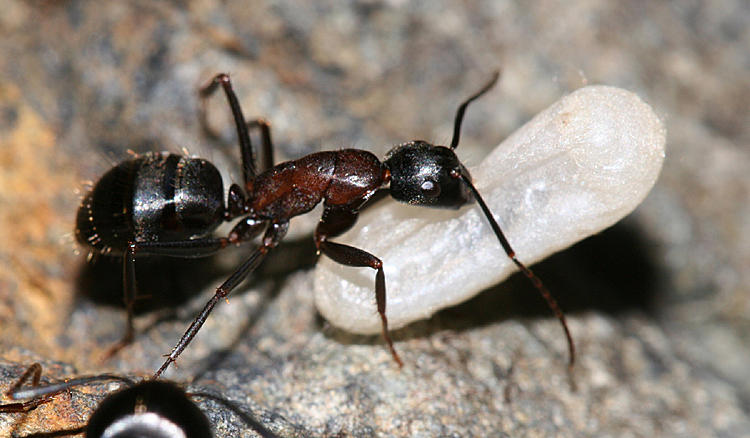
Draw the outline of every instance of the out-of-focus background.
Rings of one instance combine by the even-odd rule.
[[[456,105],[499,67],[503,73],[499,86],[470,109],[459,154],[470,166],[527,120],[565,94],[590,83],[618,86],[635,92],[655,109],[667,127],[667,158],[659,182],[641,207],[618,225],[535,266],[566,309],[580,352],[572,383],[565,370],[564,342],[555,319],[518,275],[462,305],[396,332],[397,346],[408,362],[402,371],[395,367],[379,337],[352,336],[327,325],[315,312],[311,294],[315,255],[310,236],[315,214],[292,224],[292,233],[259,272],[218,309],[168,377],[225,397],[254,419],[250,423],[217,404],[199,399],[219,436],[741,436],[750,430],[750,127],[750,5],[743,0],[648,2],[541,1],[407,1],[234,2],[230,1],[126,2],[3,0],[0,23],[0,389],[4,390],[31,362],[42,362],[49,380],[106,371],[138,376],[150,375],[215,288],[248,250],[233,250],[208,260],[138,260],[138,282],[146,299],[136,321],[139,332],[134,344],[107,363],[99,357],[124,332],[120,263],[105,257],[88,262],[72,238],[76,208],[85,186],[132,151],[183,150],[209,158],[236,181],[240,177],[233,129],[222,94],[209,101],[210,124],[220,135],[211,139],[199,126],[197,89],[217,72],[230,72],[247,118],[262,116],[272,121],[278,161],[325,149],[358,146],[382,156],[394,144],[416,138],[448,142]],[[65,393],[27,415],[0,414],[0,435],[20,436],[82,424],[107,387],[93,387]]]

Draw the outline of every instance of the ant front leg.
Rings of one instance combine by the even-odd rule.
[[[369,267],[376,270],[376,277],[375,286],[377,310],[382,322],[382,333],[394,360],[402,368],[403,363],[395,349],[389,333],[386,312],[386,288],[382,260],[363,250],[350,246],[329,241],[328,238],[338,236],[350,228],[356,220],[358,214],[356,210],[345,207],[336,207],[326,205],[322,218],[315,232],[315,242],[318,250],[336,262],[347,266],[358,267]]]
[[[200,313],[191,324],[160,368],[153,374],[153,379],[157,379],[177,358],[193,339],[202,326],[217,303],[228,296],[231,291],[252,272],[258,267],[270,250],[277,246],[288,230],[289,222],[281,222],[271,223],[267,229],[260,245],[230,276],[227,280],[218,287],[214,295],[206,304]],[[248,219],[239,223],[231,232],[229,236],[237,236],[241,239],[248,238],[253,234],[249,231],[264,223]]]

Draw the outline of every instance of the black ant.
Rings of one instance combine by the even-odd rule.
[[[129,386],[112,393],[102,400],[90,417],[86,425],[58,433],[73,434],[84,432],[87,438],[144,436],[155,437],[184,437],[207,438],[213,437],[208,419],[181,388],[171,382],[163,381],[143,381],[136,383],[128,378],[110,374],[69,379],[59,383],[39,386],[42,368],[40,364],[34,363],[5,394],[11,398],[26,401],[0,405],[0,412],[27,412],[44,403],[50,402],[55,395],[76,386],[85,385],[114,380],[119,381]],[[33,374],[32,387],[24,389],[20,388],[23,384]]]
[[[260,264],[268,252],[277,246],[286,233],[291,218],[308,212],[322,201],[325,210],[313,236],[317,250],[340,264],[355,267],[368,267],[376,270],[375,293],[377,308],[382,324],[382,334],[395,362],[403,366],[390,338],[386,313],[386,288],[382,261],[366,251],[329,240],[351,228],[364,204],[380,189],[389,186],[391,196],[399,201],[420,206],[456,209],[476,200],[506,253],[543,296],[563,327],[568,343],[571,368],[574,362],[574,345],[564,315],[540,279],[521,263],[472,182],[469,173],[454,152],[459,143],[460,129],[467,105],[495,86],[500,72],[495,72],[490,81],[460,105],[455,116],[453,136],[449,147],[433,145],[424,141],[413,141],[399,145],[389,152],[383,162],[370,152],[356,149],[318,152],[274,166],[269,123],[261,119],[246,122],[227,74],[217,74],[199,93],[204,100],[222,86],[230,106],[239,140],[244,186],[232,184],[224,204],[222,180],[218,170],[206,160],[165,153],[148,153],[120,164],[106,173],[84,199],[78,212],[76,234],[78,241],[91,247],[95,252],[123,254],[124,294],[128,315],[128,328],[125,336],[112,352],[131,341],[133,336],[132,313],[135,296],[135,256],[145,254],[179,257],[200,257],[212,254],[230,245],[248,241],[263,233],[261,245],[219,286],[153,377],[161,375],[189,344],[218,302],[225,297]],[[248,129],[259,129],[264,151],[262,167],[257,167]],[[222,222],[241,218],[226,237],[211,237],[211,233]]]
[[[95,384],[110,381],[118,381],[126,385],[124,389],[119,389],[106,396],[97,406],[85,425],[70,429],[53,432],[54,436],[62,436],[78,434],[84,432],[86,438],[115,438],[138,437],[169,438],[213,438],[211,427],[206,416],[190,398],[194,397],[207,398],[217,402],[230,409],[262,436],[271,438],[275,435],[230,401],[208,393],[188,393],[175,383],[162,380],[144,380],[137,382],[129,378],[112,374],[106,374],[67,379],[62,382],[39,386],[42,368],[40,364],[34,362],[10,389],[4,394],[14,399],[28,401],[9,403],[0,405],[0,412],[13,413],[30,411],[45,403],[51,402],[55,395],[77,386]],[[32,386],[28,388],[20,387],[33,375]]]

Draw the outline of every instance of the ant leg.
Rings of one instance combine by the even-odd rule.
[[[343,233],[353,225],[357,217],[358,212],[347,208],[326,206],[323,215],[315,233],[315,242],[318,250],[336,262],[347,266],[358,267],[369,267],[376,270],[376,277],[375,286],[377,310],[382,322],[382,334],[393,357],[399,367],[403,367],[403,363],[395,349],[388,330],[388,324],[386,314],[386,288],[382,260],[363,250],[350,246],[329,241],[328,237],[334,237]]]
[[[33,375],[32,382],[32,387],[37,387],[40,382],[42,367],[39,363],[33,363],[9,389],[5,393],[6,396],[10,396],[15,392]],[[21,412],[27,412],[44,403],[51,401],[53,394],[44,397],[38,398],[24,402],[9,403],[0,405],[0,412],[8,412],[12,413]]]
[[[242,167],[244,182],[246,183],[254,178],[256,174],[256,167],[254,154],[246,123],[238,100],[233,90],[229,76],[223,72],[213,77],[211,81],[199,90],[199,94],[202,100],[200,115],[201,126],[209,133],[213,132],[208,127],[205,103],[207,98],[215,92],[219,85],[223,88],[231,109],[237,132],[242,162]]]
[[[261,140],[263,149],[263,162],[261,167],[257,170],[261,172],[271,168],[274,166],[274,161],[273,146],[270,131],[270,123],[264,119],[260,118],[247,122],[247,127],[250,129],[260,129]]]
[[[137,290],[135,271],[135,265],[136,253],[169,256],[184,258],[194,258],[210,256],[227,246],[229,242],[226,238],[218,239],[201,239],[171,242],[130,242],[123,257],[123,300],[127,314],[126,331],[122,338],[113,345],[104,353],[102,360],[107,361],[121,350],[133,342],[135,336],[134,319],[134,309],[135,303],[139,298]]]
[[[135,333],[134,324],[134,304],[140,298],[137,293],[135,270],[135,259],[136,253],[151,255],[156,255],[183,258],[197,258],[210,256],[223,249],[231,243],[239,243],[250,240],[259,234],[264,222],[247,219],[237,224],[228,238],[211,238],[169,242],[133,242],[129,244],[123,259],[123,299],[127,313],[127,322],[126,331],[122,338],[105,352],[102,360],[106,361],[133,342]]]
[[[230,276],[227,280],[218,287],[214,295],[206,304],[200,313],[191,324],[160,368],[153,374],[153,379],[157,379],[177,358],[193,339],[202,326],[217,303],[224,298],[243,280],[258,267],[270,250],[277,246],[288,230],[288,222],[272,223],[266,231],[261,244]]]
[[[146,255],[153,255],[182,258],[200,258],[210,256],[225,248],[231,244],[240,244],[251,240],[260,234],[266,226],[266,222],[260,220],[249,218],[245,218],[236,224],[227,237],[219,238],[206,238],[180,241],[160,242],[141,242],[130,244],[134,252]]]
[[[134,306],[137,299],[137,290],[135,272],[135,256],[134,245],[132,242],[127,248],[125,254],[123,254],[123,302],[125,306],[127,315],[125,332],[121,339],[111,346],[102,356],[101,361],[104,362],[108,360],[133,341],[135,332],[134,325]]]
[[[129,246],[128,251],[132,250],[133,254],[146,255],[155,255],[182,258],[198,258],[207,257],[212,255],[223,249],[230,243],[228,238],[205,238],[201,239],[163,242],[134,242]]]

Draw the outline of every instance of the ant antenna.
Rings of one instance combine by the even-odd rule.
[[[535,274],[516,258],[515,252],[510,245],[508,241],[482,197],[472,183],[467,171],[463,170],[454,170],[452,177],[461,178],[468,187],[478,203],[500,243],[507,255],[530,281],[546,301],[549,307],[557,317],[561,324],[568,342],[569,356],[569,369],[572,369],[575,362],[575,346],[564,315],[558,304],[549,291]],[[480,97],[495,85],[500,75],[500,70],[496,70],[490,80],[478,91],[463,102],[458,108],[455,119],[453,137],[449,148],[453,150],[458,146],[461,126],[465,111],[469,103]]]
[[[263,438],[277,438],[278,436],[262,424],[250,414],[246,412],[238,405],[232,401],[220,396],[207,392],[188,392],[187,395],[192,398],[198,397],[212,401],[219,404],[226,409],[232,412],[248,425]]]
[[[134,384],[134,381],[128,378],[111,374],[101,374],[103,375],[81,377],[43,386],[34,386],[30,388],[21,389],[14,388],[6,393],[13,399],[31,399],[38,398],[58,393],[70,388],[76,386],[111,380],[119,381],[131,386]]]
[[[485,84],[482,88],[463,102],[459,107],[457,111],[454,123],[454,131],[450,146],[450,150],[454,150],[458,146],[461,127],[465,111],[468,105],[473,101],[478,98],[494,86],[498,80],[500,75],[500,70],[496,70],[489,82]]]
[[[539,277],[518,260],[515,253],[482,197],[472,183],[469,176],[464,171],[456,176],[460,177],[469,188],[491,226],[500,243],[507,255],[515,264],[519,269],[531,282],[540,293],[556,316],[561,324],[568,342],[569,356],[569,369],[573,368],[575,361],[575,346],[564,315],[558,304],[549,291],[544,285]],[[467,101],[467,103],[478,96],[475,95]],[[460,119],[457,118],[458,125]],[[494,83],[495,78],[490,84]]]

